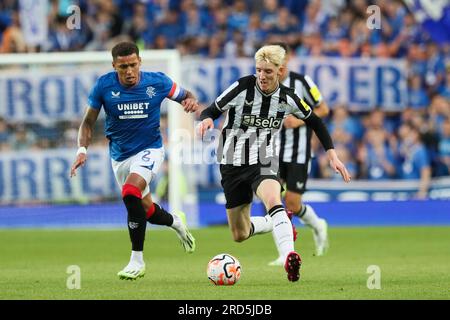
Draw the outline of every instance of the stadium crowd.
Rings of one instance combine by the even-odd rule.
[[[241,57],[251,57],[261,44],[276,41],[284,41],[293,49],[298,57],[321,56],[403,58],[408,63],[408,106],[400,113],[389,113],[376,109],[369,113],[351,113],[345,105],[334,105],[327,122],[341,159],[345,161],[355,179],[428,179],[432,176],[450,175],[450,83],[449,46],[436,43],[420,25],[402,1],[332,0],[153,0],[51,0],[48,13],[49,33],[47,41],[39,46],[27,46],[21,27],[17,0],[2,0],[0,4],[0,53],[93,50],[109,50],[115,42],[126,39],[135,41],[141,48],[152,49],[176,48],[184,55],[194,55],[203,57],[233,59]],[[11,124],[0,118],[0,150],[31,148],[75,147],[77,123],[59,123],[49,127],[42,124]],[[312,177],[329,178],[333,177],[315,139],[312,145],[317,156],[312,167]],[[372,30],[366,27],[367,7],[374,3],[381,9],[383,28]],[[67,8],[71,3],[81,7],[81,28],[76,30],[66,28]]]

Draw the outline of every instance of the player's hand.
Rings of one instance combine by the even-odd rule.
[[[206,118],[198,124],[197,129],[197,131],[202,139],[207,130],[215,128],[214,127],[214,123],[212,119],[210,118]]]
[[[343,163],[338,158],[334,149],[329,149],[327,152],[330,161],[330,165],[333,170],[337,173],[340,173],[342,177],[345,182],[350,182],[351,178],[351,177],[348,171]]]
[[[291,115],[288,115],[284,120],[284,127],[288,129],[295,128],[297,128],[305,124],[304,123],[302,120],[301,120]]]
[[[187,98],[182,101],[181,100],[181,105],[182,105],[184,110],[186,113],[193,112],[197,111],[199,107],[199,104],[197,100],[192,98]]]
[[[78,154],[71,168],[70,175],[70,177],[76,176],[76,169],[82,166],[86,163],[87,159],[87,154],[83,153],[79,153],[81,154]]]

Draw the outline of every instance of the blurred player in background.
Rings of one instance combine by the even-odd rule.
[[[228,111],[217,154],[220,162],[221,182],[225,193],[227,217],[234,241],[241,242],[256,234],[273,232],[275,242],[281,253],[289,281],[298,281],[300,277],[301,257],[294,249],[293,229],[281,200],[281,185],[278,175],[278,158],[274,145],[274,138],[281,126],[284,117],[291,114],[304,120],[307,126],[312,127],[327,152],[331,167],[337,172],[340,172],[346,182],[350,181],[350,175],[342,162],[338,159],[330,136],[323,122],[312,111],[310,106],[295,94],[294,90],[283,85],[280,82],[286,51],[277,44],[261,47],[255,54],[256,66],[256,74],[241,78],[224,91],[211,105],[201,113],[199,131],[202,137],[208,129],[214,128],[214,120],[220,117],[224,111]],[[270,217],[250,217],[250,210],[254,192],[261,199]]]
[[[289,114],[285,119],[282,127],[277,137],[279,137],[280,177],[286,185],[285,200],[285,205],[289,216],[293,215],[299,217],[302,223],[312,228],[315,245],[315,254],[319,256],[323,255],[328,247],[327,224],[324,219],[319,218],[312,207],[302,202],[302,196],[306,189],[306,184],[309,172],[311,155],[311,143],[312,129],[306,125],[304,121]],[[286,51],[286,58],[283,65],[280,81],[287,87],[294,88],[297,95],[313,107],[313,112],[321,118],[325,118],[329,113],[329,108],[327,104],[323,99],[319,89],[309,76],[289,71],[288,66],[289,60],[291,56],[291,52],[286,44],[282,43],[275,43]],[[284,264],[283,258],[279,250],[279,258],[268,264],[276,266]]]
[[[80,126],[78,136],[78,151],[69,175],[74,176],[78,167],[85,165],[87,158],[87,149],[91,142],[94,125],[103,105],[106,115],[105,134],[108,139],[112,166],[116,179],[122,191],[122,198],[128,212],[128,228],[132,246],[130,262],[118,275],[121,279],[136,279],[145,275],[145,263],[143,257],[143,251],[147,221],[153,224],[171,226],[176,232],[185,250],[192,253],[195,249],[195,240],[187,228],[184,213],[171,214],[152,201],[149,184],[157,173],[164,159],[164,149],[160,132],[160,109],[163,99],[168,98],[181,104],[186,112],[197,111],[198,103],[193,94],[179,86],[163,73],[147,72],[140,71],[141,61],[138,48],[134,43],[123,42],[116,45],[112,50],[114,72],[107,73],[99,78],[89,94],[89,105]]]

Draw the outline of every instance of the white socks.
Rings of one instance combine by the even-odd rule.
[[[141,265],[145,264],[143,258],[143,251],[132,251],[130,260],[130,264],[132,262],[134,262]]]
[[[284,260],[290,252],[294,251],[294,246],[293,235],[292,224],[286,213],[284,206],[278,205],[270,209],[268,213],[271,216],[273,224],[273,235],[275,243],[279,252],[281,257],[282,256]]]
[[[262,217],[260,216],[251,217],[250,219],[252,224],[251,236],[258,234],[263,234],[272,231],[273,227],[272,221],[270,217],[270,216],[265,215],[267,216]]]
[[[305,205],[303,204],[301,209],[299,213],[294,213],[295,215],[299,217],[302,223],[311,227],[314,229],[316,229],[319,227],[318,224],[319,219],[316,213],[313,208],[309,205]]]

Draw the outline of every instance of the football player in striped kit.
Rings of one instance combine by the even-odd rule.
[[[221,181],[226,199],[226,209],[229,224],[234,241],[241,242],[255,235],[272,231],[276,242],[284,261],[284,266],[289,281],[298,281],[300,277],[301,258],[294,248],[292,225],[282,204],[281,197],[281,185],[278,175],[278,156],[274,147],[275,135],[280,129],[284,117],[291,114],[305,121],[306,125],[312,127],[326,151],[332,168],[341,174],[345,182],[349,182],[351,178],[343,163],[338,159],[330,136],[321,119],[314,114],[310,106],[295,94],[294,89],[288,88],[279,82],[286,53],[278,44],[261,47],[255,54],[256,74],[241,78],[224,91],[212,104],[201,113],[198,129],[202,137],[208,129],[214,128],[214,120],[220,117],[224,111],[228,111],[217,152],[222,179]],[[267,217],[250,217],[250,210],[253,197],[253,192],[261,199],[268,213]]]
[[[289,114],[285,119],[282,127],[277,137],[277,141],[280,159],[280,178],[285,184],[285,204],[289,217],[295,216],[299,217],[302,223],[312,228],[315,245],[315,255],[320,256],[324,254],[328,247],[328,243],[327,224],[326,220],[318,217],[314,209],[310,205],[302,203],[302,196],[306,189],[306,185],[310,167],[311,151],[311,143],[312,129],[304,124],[305,122]],[[308,103],[313,108],[313,112],[322,119],[329,114],[329,108],[327,104],[324,100],[317,86],[308,75],[299,74],[288,69],[288,65],[291,54],[288,46],[283,43],[275,43],[286,51],[286,57],[284,62],[280,81],[285,85],[291,88],[294,88],[297,95]],[[279,251],[280,257],[268,264],[275,266],[283,265],[283,258]]]

